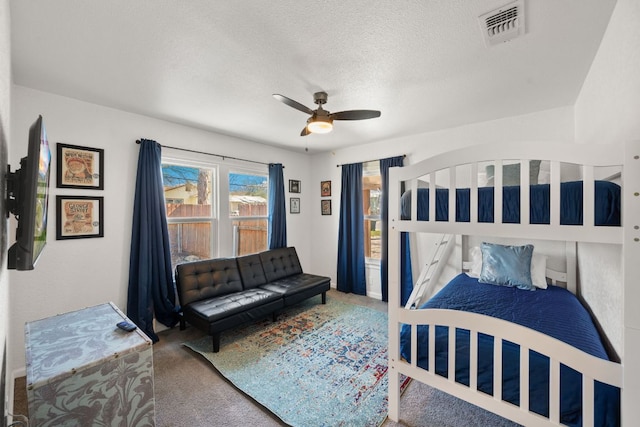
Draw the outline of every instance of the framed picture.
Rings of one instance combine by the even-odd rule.
[[[290,213],[293,214],[299,214],[300,212],[300,198],[290,198]]]
[[[321,197],[324,197],[331,196],[331,181],[321,181]]]
[[[100,149],[57,143],[57,188],[93,189],[104,190],[104,150]]]
[[[301,184],[299,180],[289,180],[289,192],[292,193],[300,193],[301,191]]]
[[[325,200],[321,200],[321,211],[322,215],[331,215],[332,213],[331,204],[331,200],[329,199]]]
[[[104,212],[104,208],[103,197],[75,196],[56,196],[56,213],[57,217],[56,228],[56,240],[100,237],[104,236],[103,222]]]

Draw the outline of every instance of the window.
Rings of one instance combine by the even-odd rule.
[[[211,167],[204,168],[195,166],[167,163],[163,161],[162,166],[162,171],[166,211],[171,249],[172,267],[174,268],[179,263],[214,257],[214,237],[216,230],[215,210],[213,209],[214,191],[215,186],[213,180],[215,168]]]
[[[381,194],[382,185],[381,180],[379,161],[371,161],[363,164],[363,198],[364,226],[365,256],[368,262],[379,262],[381,257],[381,214],[380,210]]]
[[[238,256],[260,252],[267,249],[268,217],[268,173],[266,168],[255,169],[227,163],[206,163],[199,159],[170,158],[165,156],[162,163],[162,169],[165,201],[173,267],[180,263],[203,259]]]
[[[267,249],[268,218],[268,176],[249,173],[233,173],[229,174],[229,212],[232,228],[234,255],[239,256],[260,252]]]

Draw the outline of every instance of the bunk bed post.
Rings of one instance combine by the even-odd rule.
[[[388,259],[393,261],[388,263],[388,326],[389,330],[388,367],[388,417],[395,422],[399,422],[400,396],[400,374],[396,364],[400,359],[400,333],[398,315],[401,299],[401,289],[400,266],[401,255],[400,246],[400,234],[396,223],[400,220],[399,209],[399,202],[401,194],[401,182],[398,176],[399,168],[395,167],[389,169],[389,196],[388,241]],[[413,204],[412,209],[412,215],[417,215],[417,186],[414,182],[412,189]]]
[[[623,245],[623,292],[624,316],[623,345],[624,351],[622,359],[624,364],[622,402],[622,425],[633,425],[640,417],[640,407],[637,403],[637,397],[640,393],[640,366],[637,362],[640,358],[640,311],[636,308],[640,299],[640,287],[637,282],[640,275],[640,214],[640,140],[626,142],[625,149],[623,175],[623,201],[622,224],[624,228]]]

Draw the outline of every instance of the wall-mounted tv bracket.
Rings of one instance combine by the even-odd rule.
[[[11,214],[18,216],[18,201],[20,198],[20,174],[21,170],[19,168],[16,172],[11,172],[11,167],[12,166],[8,165],[6,175],[6,200],[7,208],[6,217],[9,218]]]

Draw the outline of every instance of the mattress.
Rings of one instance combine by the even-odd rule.
[[[595,225],[610,226],[619,226],[621,214],[621,189],[619,185],[606,181],[595,181],[595,205],[594,209]],[[560,189],[561,198],[560,205],[560,224],[565,225],[583,225],[583,185],[582,181],[561,182]],[[550,184],[539,184],[530,186],[530,224],[550,224]],[[504,186],[503,191],[503,223],[520,223],[520,186]],[[478,222],[494,223],[494,187],[478,187]],[[470,222],[470,188],[456,189],[456,222]],[[448,221],[449,189],[436,189],[436,221]],[[429,188],[418,188],[418,210],[417,219],[424,221],[429,220]],[[411,211],[411,192],[406,190],[401,199],[401,219],[410,219]]]
[[[487,315],[509,321],[535,330],[560,340],[594,356],[608,360],[607,353],[590,316],[574,295],[560,287],[550,286],[545,290],[528,291],[515,288],[485,284],[462,273],[455,278],[437,294],[421,307],[460,310]],[[560,418],[562,423],[571,426],[581,426],[580,418],[582,394],[581,375],[569,367],[561,365],[560,373],[561,391]],[[531,411],[548,417],[549,359],[531,350],[529,362],[530,391],[529,406]],[[595,426],[618,426],[620,422],[620,389],[596,382],[595,389]],[[520,400],[519,379],[519,345],[503,340],[503,379],[502,392],[503,400],[518,405]],[[478,390],[493,396],[493,337],[479,333],[478,340]],[[456,333],[456,356],[455,381],[469,386],[469,359],[470,331],[458,329]],[[437,375],[448,377],[448,327],[436,325],[436,355],[435,368]],[[418,326],[418,366],[428,370],[428,345],[429,325]],[[401,356],[411,363],[411,344],[410,327],[404,324],[401,331]]]

